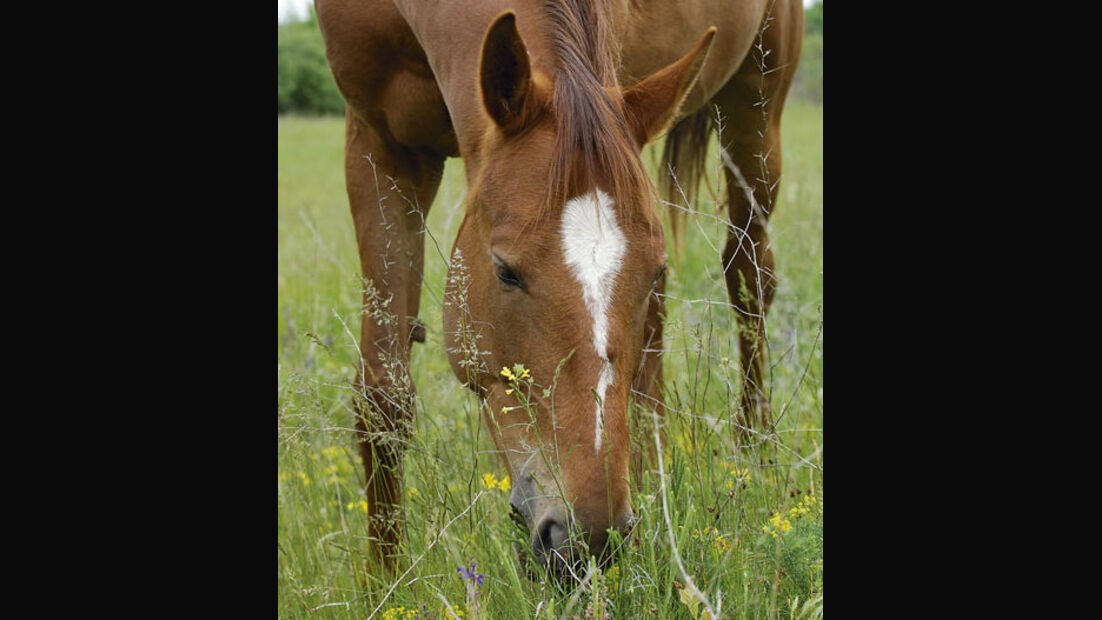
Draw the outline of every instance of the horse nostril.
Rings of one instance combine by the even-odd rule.
[[[538,556],[546,558],[554,555],[554,551],[562,552],[568,538],[568,530],[557,521],[552,518],[546,518],[538,525],[535,539],[533,544]]]

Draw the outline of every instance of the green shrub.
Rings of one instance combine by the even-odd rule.
[[[315,19],[307,22],[296,22],[279,25],[277,41],[278,53],[277,106],[278,114],[296,113],[314,115],[344,115],[344,101],[336,86],[326,60],[323,41]]]
[[[819,33],[805,35],[799,64],[792,88],[792,98],[819,104],[823,104],[823,35]]]

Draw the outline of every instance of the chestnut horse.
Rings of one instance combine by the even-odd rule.
[[[411,427],[415,387],[407,369],[411,345],[426,338],[418,318],[422,279],[425,218],[439,186],[446,157],[463,157],[467,179],[466,212],[453,247],[443,324],[452,371],[481,398],[483,418],[514,482],[509,503],[530,530],[534,557],[559,567],[582,550],[604,551],[611,528],[626,528],[633,519],[630,499],[628,409],[633,392],[643,405],[660,403],[662,328],[666,238],[657,211],[658,195],[639,158],[642,147],[669,131],[664,161],[695,182],[710,134],[708,120],[717,108],[726,121],[729,238],[721,262],[738,324],[743,377],[741,424],[767,429],[772,422],[763,388],[764,317],[775,289],[766,223],[780,176],[780,112],[799,57],[804,12],[798,0],[476,0],[315,0],[334,79],[346,100],[346,179],[365,285],[357,405],[373,548],[391,568],[403,528],[401,501],[402,448]],[[515,364],[524,364],[529,376],[511,378]],[[531,394],[525,411],[518,397]]]

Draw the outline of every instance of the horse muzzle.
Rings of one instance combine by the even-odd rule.
[[[599,566],[604,566],[614,558],[617,550],[610,543],[610,531],[618,530],[623,538],[627,538],[636,521],[630,509],[616,518],[611,526],[596,523],[590,524],[580,524],[572,520],[564,505],[553,505],[535,518],[525,519],[523,510],[513,503],[511,519],[528,528],[533,560],[538,567],[546,568],[561,579],[571,572],[579,579],[588,555],[596,557]]]

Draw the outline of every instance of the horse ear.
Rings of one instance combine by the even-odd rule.
[[[483,41],[479,77],[483,105],[495,123],[507,133],[513,133],[523,128],[527,122],[534,106],[532,78],[527,49],[516,27],[516,14],[511,9],[497,16],[489,28]]]
[[[706,32],[696,46],[683,57],[669,66],[657,71],[623,92],[626,116],[640,147],[654,140],[666,130],[695,83],[717,30],[713,25]]]

